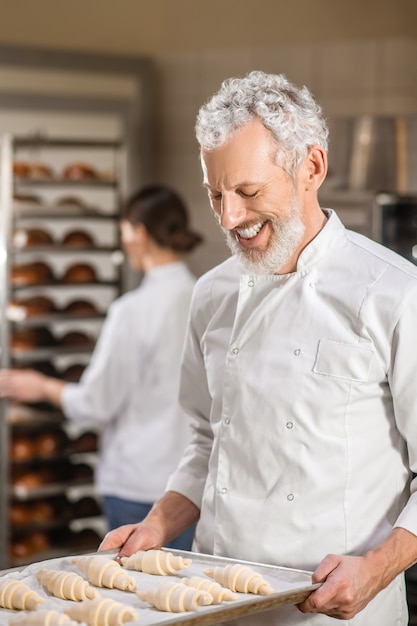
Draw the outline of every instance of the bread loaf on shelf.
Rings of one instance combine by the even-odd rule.
[[[83,364],[74,364],[69,366],[62,371],[61,378],[68,382],[79,382],[80,379],[84,371],[86,366]]]
[[[27,461],[33,459],[36,455],[33,440],[28,436],[18,435],[12,435],[10,443],[10,458],[14,461]]]
[[[67,268],[64,274],[63,279],[64,283],[76,284],[93,282],[97,282],[97,274],[94,268],[90,264],[86,263],[76,263]]]
[[[62,310],[65,313],[72,315],[94,315],[98,313],[97,309],[95,305],[89,301],[84,299],[77,299],[68,303]]]
[[[91,348],[94,344],[94,340],[85,333],[80,331],[69,331],[61,337],[59,342],[61,346],[70,347],[84,347]]]
[[[34,328],[17,328],[12,333],[10,341],[10,346],[12,350],[21,351],[28,351],[48,347],[52,347],[56,345],[56,340],[52,332],[47,327],[38,327]]]
[[[62,241],[62,245],[70,247],[94,247],[94,240],[91,234],[85,231],[81,230],[74,230],[69,232],[63,237]]]
[[[14,287],[53,283],[55,279],[54,273],[48,263],[41,261],[37,261],[31,263],[14,265],[11,269],[11,283]]]
[[[80,180],[98,180],[99,176],[97,170],[91,165],[84,162],[75,162],[69,164],[63,169],[62,173],[62,177],[66,180],[71,180],[75,181]]]
[[[54,243],[53,236],[47,230],[39,228],[17,228],[13,234],[13,245],[17,248],[27,248],[39,246],[49,246]]]
[[[9,305],[10,314],[9,317],[14,321],[18,321],[34,317],[51,315],[57,311],[56,306],[51,298],[43,296],[34,296],[27,298],[13,298]],[[21,315],[17,315],[19,311]]]

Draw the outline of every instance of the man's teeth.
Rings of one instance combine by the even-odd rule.
[[[263,226],[265,222],[262,222],[258,224],[247,228],[241,229],[237,229],[237,231],[238,235],[242,238],[249,239],[256,236],[259,233]]]

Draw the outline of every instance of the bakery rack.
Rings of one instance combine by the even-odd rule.
[[[96,338],[110,302],[123,291],[124,268],[119,235],[119,209],[125,190],[126,152],[123,141],[51,137],[43,135],[17,136],[5,133],[0,141],[0,367],[5,368],[60,359],[70,363],[72,359],[82,356],[86,365],[94,344],[76,346],[48,345],[21,351],[12,349],[12,338],[17,329],[34,329],[45,326],[49,328],[67,328],[72,325],[96,329]],[[68,444],[56,457],[42,458],[35,457],[29,464],[35,473],[45,467],[53,473],[59,464],[95,466],[94,450],[84,455],[72,447],[71,442],[77,438],[61,413],[47,405],[17,407],[18,421],[11,421],[10,415],[16,413],[16,408],[5,399],[0,399],[0,568],[23,564],[10,556],[12,530],[9,513],[12,503],[26,505],[67,495],[73,491],[79,499],[88,498],[92,492],[92,478],[66,475],[64,480],[59,479],[27,489],[12,483],[12,473],[20,470],[25,463],[11,459],[12,434],[26,431],[32,439],[41,433],[64,432],[68,437]],[[88,283],[68,284],[59,279],[48,282],[24,285],[13,285],[11,279],[13,263],[40,258],[59,264],[86,259],[101,268],[106,262],[113,274]],[[49,160],[57,159],[58,163],[83,160],[84,155],[105,155],[105,162],[112,164],[105,176],[92,179],[67,180],[60,175],[47,178],[17,178],[14,173],[14,163],[23,155],[49,155]],[[97,241],[93,248],[68,248],[54,240],[53,245],[17,248],[13,240],[13,230],[20,225],[24,227],[33,222],[58,228],[87,226],[95,235],[107,229],[112,238],[111,244]],[[60,299],[69,294],[80,298],[95,295],[96,300],[107,302],[95,314],[77,315],[64,314],[62,307],[53,313],[31,318],[21,319],[10,316],[10,304],[13,297],[40,293],[45,296],[52,294]],[[30,198],[33,191],[54,198],[61,193],[82,198],[96,194],[110,198],[106,209],[89,201],[80,212],[69,207],[55,208],[54,201],[42,202],[37,206],[24,211],[15,196]],[[20,533],[39,531],[62,530],[63,540],[59,548],[59,554],[65,553],[65,530],[74,517],[64,506],[54,519],[40,523],[32,522],[18,528]],[[54,547],[48,546],[47,550],[33,555],[36,559],[54,557]],[[82,528],[84,521],[80,515],[78,528]],[[90,520],[92,528],[97,527],[96,520]],[[74,544],[67,551],[74,551]]]

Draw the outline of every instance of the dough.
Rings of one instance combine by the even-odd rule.
[[[42,568],[36,574],[37,578],[44,587],[54,596],[66,600],[81,601],[87,599],[93,599],[99,597],[100,595],[97,589],[88,584],[89,583],[76,573]]]
[[[46,601],[27,585],[17,580],[5,577],[2,578],[0,578],[0,607],[9,609],[30,610],[37,609],[38,605]]]
[[[122,565],[126,568],[150,574],[161,575],[168,575],[177,573],[178,571],[191,565],[192,559],[185,559],[180,556],[174,556],[170,551],[156,550],[139,551],[129,557],[125,557],[121,559]]]
[[[192,578],[185,577],[180,579],[181,583],[196,589],[202,590],[210,594],[213,597],[212,604],[217,604],[226,601],[235,600],[239,598],[238,594],[234,593],[228,588],[223,587],[218,583],[209,579],[197,576],[190,577]]]
[[[96,555],[94,556],[79,556],[72,560],[72,563],[76,565],[80,570],[84,572],[90,582],[99,587],[106,587],[112,589],[116,588],[125,591],[136,591],[136,583],[135,579],[126,573],[117,562],[102,555]]]
[[[220,584],[234,591],[245,593],[251,593],[263,595],[268,595],[276,592],[263,577],[248,566],[237,564],[231,564],[224,567],[216,567],[213,569],[206,569],[204,573],[215,580]]]
[[[72,606],[64,611],[66,615],[78,622],[84,622],[89,626],[121,626],[126,622],[137,621],[138,615],[136,611],[131,607],[107,598],[105,599],[85,600]]]
[[[49,610],[45,609],[43,610],[31,611],[23,613],[19,613],[18,615],[11,618],[8,622],[9,626],[78,626],[77,622],[73,621],[69,616],[54,610]]]
[[[173,612],[195,611],[199,606],[206,606],[212,604],[212,596],[207,592],[195,589],[181,583],[169,582],[162,582],[159,587],[136,592],[138,598],[149,603],[159,610]]]

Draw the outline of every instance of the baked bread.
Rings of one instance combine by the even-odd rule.
[[[72,514],[73,518],[80,518],[93,517],[97,516],[101,514],[101,510],[99,505],[95,498],[91,496],[84,496],[78,500],[73,503],[72,508]]]
[[[84,315],[95,315],[98,313],[97,309],[95,305],[89,301],[84,299],[78,299],[70,302],[61,310],[65,313],[76,316],[77,315],[83,316]]]
[[[97,451],[98,443],[98,435],[94,432],[84,432],[75,439],[72,444],[74,452],[79,453],[89,452],[93,452]]]
[[[67,211],[71,213],[81,213],[89,210],[89,207],[85,204],[84,200],[76,196],[63,196],[56,201],[55,206],[61,211]]]
[[[33,553],[38,553],[47,551],[50,547],[50,542],[48,536],[45,531],[39,530],[31,531],[29,538],[31,545],[33,549]]]
[[[99,177],[97,170],[93,166],[83,162],[75,162],[67,165],[64,169],[62,173],[62,177],[67,180],[83,181],[84,180],[97,180]]]
[[[13,319],[15,319],[13,311],[21,311],[21,316],[17,319],[24,319],[41,316],[46,316],[56,312],[56,307],[54,303],[50,298],[43,296],[35,296],[27,298],[22,298],[20,299],[16,298],[11,301],[9,307]]]
[[[52,235],[46,230],[38,228],[25,229],[19,228],[14,231],[13,236],[13,245],[17,248],[24,248],[40,246],[48,246],[53,244],[54,242]]]
[[[96,551],[98,547],[102,540],[102,538],[97,531],[91,528],[84,528],[80,530],[72,533],[71,538],[71,545],[77,550],[88,551]]]
[[[45,327],[38,327],[34,328],[24,328],[13,330],[10,341],[10,346],[13,351],[28,351],[45,347],[51,347],[56,345],[56,341],[51,331]]]
[[[10,444],[10,456],[13,461],[25,461],[33,459],[35,455],[33,441],[28,437],[20,435],[22,436],[12,436]]]
[[[45,499],[43,500],[37,500],[32,503],[31,508],[31,516],[33,521],[40,523],[46,522],[54,520],[57,511],[52,503]]]
[[[29,177],[30,169],[30,164],[24,161],[18,160],[14,160],[12,168],[13,176],[17,178],[25,178]]]
[[[38,456],[44,458],[54,457],[60,454],[68,445],[68,438],[63,431],[48,432],[42,433],[36,436],[34,444]]]
[[[67,367],[62,373],[62,379],[68,382],[74,383],[78,383],[84,371],[86,366],[82,364],[74,364]]]
[[[12,527],[17,526],[22,526],[27,524],[31,522],[32,518],[31,509],[29,505],[25,503],[11,502],[8,508],[8,516],[9,522]]]
[[[29,178],[36,180],[50,180],[54,178],[54,174],[53,170],[50,166],[43,163],[37,162],[32,162],[28,164],[29,168]]]
[[[78,463],[73,465],[72,466],[72,479],[75,481],[81,482],[83,483],[92,481],[93,477],[93,470],[91,466],[87,463]]]
[[[53,282],[55,278],[52,270],[47,263],[39,261],[40,262],[27,263],[29,264],[16,265],[11,268],[11,282],[13,286],[24,286],[38,284],[47,284]]]
[[[64,283],[75,283],[73,284],[96,282],[97,280],[97,275],[95,269],[90,265],[86,263],[77,263],[69,267],[64,274],[63,279]]]
[[[84,347],[88,348],[93,347],[94,343],[93,339],[83,332],[79,331],[70,331],[65,333],[60,340],[60,345],[64,347]]]
[[[83,247],[89,248],[94,247],[94,240],[92,236],[88,232],[81,230],[76,230],[69,232],[63,237],[62,244],[69,247]]]
[[[43,478],[41,472],[27,471],[12,471],[12,475],[11,480],[14,487],[21,488],[26,490],[30,490],[39,488],[43,483]]]

